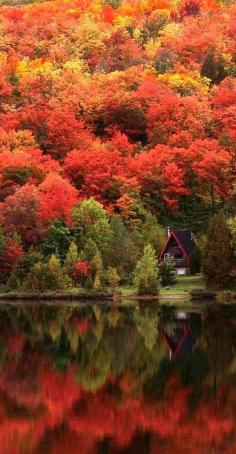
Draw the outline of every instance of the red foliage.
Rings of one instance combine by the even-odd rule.
[[[90,266],[88,262],[84,261],[77,261],[74,267],[73,274],[74,276],[80,278],[82,275],[82,277],[86,277],[90,275]]]
[[[18,264],[20,259],[23,255],[23,249],[21,245],[15,239],[9,238],[7,238],[3,249],[0,253],[0,261],[1,277],[1,281],[4,282],[9,276],[12,270],[17,267]]]
[[[39,219],[44,222],[48,222],[56,218],[60,218],[66,221],[70,221],[70,218],[73,207],[78,203],[78,193],[76,189],[70,184],[68,180],[64,179],[55,173],[50,173],[46,178],[39,186],[37,191],[37,195],[39,200],[40,205],[39,212]]]
[[[43,234],[42,226],[38,220],[39,210],[39,200],[36,188],[32,184],[27,184],[18,188],[14,194],[7,197],[4,203],[1,204],[1,220],[6,232],[12,233],[17,232],[26,246],[39,242]]]

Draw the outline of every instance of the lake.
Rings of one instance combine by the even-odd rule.
[[[101,304],[92,305],[60,304],[0,304],[0,454],[75,454],[119,454],[123,453],[148,454],[216,453],[233,454],[236,449],[236,306],[204,306],[200,309],[186,310],[169,305],[160,306],[155,302],[120,306]]]

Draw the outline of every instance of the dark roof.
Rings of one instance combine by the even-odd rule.
[[[196,245],[192,237],[192,233],[188,231],[173,231],[174,234],[178,240],[181,245],[188,255],[191,255],[196,246]]]

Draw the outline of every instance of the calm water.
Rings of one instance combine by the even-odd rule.
[[[27,453],[44,454],[97,454],[101,453],[114,454],[128,453],[143,454],[221,453],[232,454],[236,452],[236,309],[230,306],[213,311],[206,309],[200,313],[177,311],[169,306],[161,308],[150,304],[122,307],[99,305],[87,307],[41,305],[0,305],[0,454],[23,454]]]

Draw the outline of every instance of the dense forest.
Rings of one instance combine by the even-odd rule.
[[[119,282],[130,278],[145,247],[149,262],[160,253],[166,234],[166,227],[193,231],[200,249],[204,243],[209,223],[213,234],[212,218],[220,212],[223,239],[230,238],[226,248],[230,245],[228,256],[232,262],[236,243],[236,153],[235,149],[236,113],[235,51],[236,9],[234,1],[200,0],[77,0],[34,1],[0,0],[0,252],[1,284],[3,289],[22,288],[34,290],[65,288],[77,285],[100,290],[105,282],[114,290]]]

